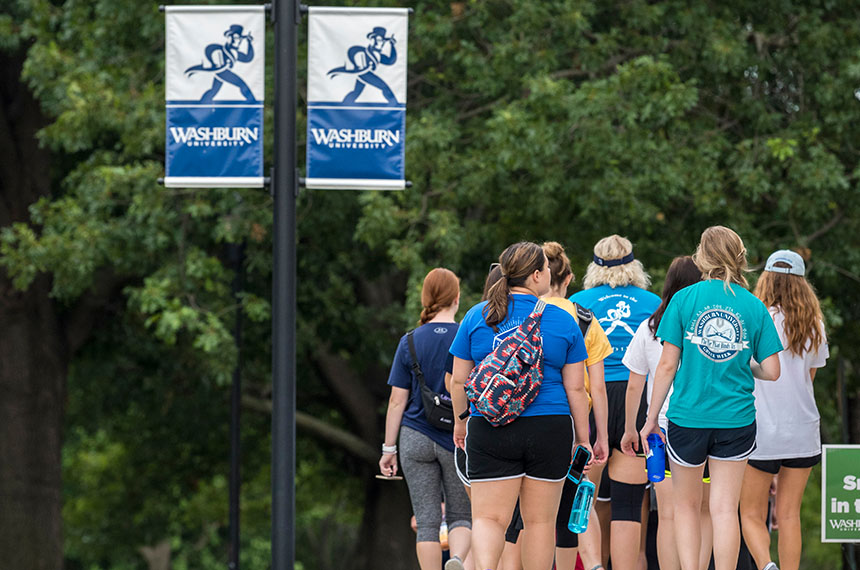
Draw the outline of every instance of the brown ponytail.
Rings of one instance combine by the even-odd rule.
[[[483,310],[483,314],[486,324],[496,330],[496,325],[506,320],[508,301],[511,288],[525,285],[527,279],[534,271],[542,271],[546,257],[541,246],[530,242],[520,242],[510,246],[503,251],[499,258],[499,267],[503,277],[490,287],[487,293],[487,303]]]
[[[452,305],[457,299],[459,295],[459,280],[453,272],[444,268],[435,268],[428,273],[423,283],[421,300],[423,308],[420,318],[420,324],[425,324],[431,320],[442,310]]]

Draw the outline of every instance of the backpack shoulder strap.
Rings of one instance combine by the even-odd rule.
[[[412,363],[411,367],[422,389],[426,386],[423,373],[418,362],[418,360],[413,337],[414,329],[407,332],[407,340]]]
[[[587,335],[588,330],[593,322],[594,314],[591,310],[585,308],[574,302],[574,306],[576,311],[577,319],[583,338]]]

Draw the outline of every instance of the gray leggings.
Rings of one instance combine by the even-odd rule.
[[[438,542],[442,518],[441,503],[444,497],[447,524],[449,531],[458,527],[471,528],[471,505],[461,482],[456,472],[453,453],[440,446],[427,436],[408,427],[400,427],[400,461],[409,491],[417,526],[417,542]]]

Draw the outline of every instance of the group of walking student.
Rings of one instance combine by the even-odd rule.
[[[658,433],[666,445],[666,478],[653,484],[657,505],[657,554],[660,570],[735,570],[742,536],[758,570],[778,570],[770,554],[769,497],[776,488],[774,515],[779,528],[778,561],[782,570],[798,570],[801,554],[800,504],[810,471],[821,459],[818,415],[812,381],[829,356],[822,315],[814,290],[806,279],[804,259],[794,251],[780,250],[770,255],[752,293],[747,289],[747,252],[741,238],[729,227],[707,227],[693,255],[673,259],[660,296],[648,291],[651,281],[629,240],[613,234],[596,243],[580,292],[567,296],[575,275],[561,244],[520,242],[506,248],[489,270],[482,300],[455,323],[460,301],[459,278],[450,270],[436,267],[424,278],[420,325],[399,340],[388,382],[391,387],[380,466],[382,477],[397,477],[399,464],[407,483],[415,517],[417,559],[422,570],[552,570],[645,570],[643,519],[652,493],[646,472],[647,436]],[[511,398],[503,420],[488,413],[495,388],[476,384],[511,343],[512,335],[522,335],[522,379],[539,382],[539,388]],[[585,532],[575,535],[567,526],[578,484],[567,477],[577,445],[592,453],[585,473],[597,488],[608,489],[607,501],[596,500]],[[442,521],[447,525],[447,552],[439,541]],[[528,340],[540,328],[535,347]]]

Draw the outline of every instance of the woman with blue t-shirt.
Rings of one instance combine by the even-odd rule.
[[[472,369],[523,323],[535,309],[539,297],[549,292],[551,278],[547,260],[541,246],[523,241],[508,247],[498,259],[503,277],[490,288],[488,300],[472,307],[464,317],[450,350],[454,358],[452,389],[455,416],[454,443],[465,450],[468,476],[471,483],[473,529],[472,554],[477,569],[496,570],[504,547],[505,533],[518,498],[523,521],[522,556],[524,570],[545,570],[552,567],[555,541],[555,520],[564,481],[570,464],[574,441],[589,448],[587,416],[588,402],[584,384],[584,361],[587,355],[582,336],[574,318],[567,311],[551,305],[545,306],[540,325],[543,353],[542,369],[543,377],[538,395],[519,417],[504,426],[494,427],[472,406],[469,420],[459,418],[468,408],[464,385]]]
[[[448,540],[451,557],[445,566],[445,570],[463,570],[462,563],[469,551],[471,528],[470,502],[456,473],[451,432],[431,425],[425,415],[419,383],[414,371],[408,335],[404,335],[400,341],[392,365],[388,382],[391,388],[385,426],[385,440],[379,465],[382,476],[397,475],[398,433],[400,442],[399,454],[417,525],[416,550],[421,570],[438,570],[442,563],[442,551],[438,536],[443,515],[440,504],[445,501]],[[419,327],[411,333],[417,360],[428,388],[447,398],[448,394],[443,384],[449,347],[458,329],[454,319],[459,306],[459,280],[451,270],[436,267],[426,275],[422,290],[422,310]]]
[[[625,427],[625,403],[629,373],[622,360],[636,328],[656,310],[661,298],[645,289],[650,285],[650,280],[640,261],[634,258],[632,242],[620,236],[612,235],[600,240],[593,248],[593,261],[588,266],[583,282],[584,290],[571,296],[570,300],[592,311],[605,332],[613,349],[612,353],[603,361],[608,413],[607,425],[609,452],[608,466],[610,481],[611,512],[610,553],[601,553],[600,525],[590,525],[580,539],[580,552],[587,570],[602,568],[602,560],[611,555],[613,569],[632,570],[636,568],[640,550],[642,503],[647,481],[644,456],[628,457],[621,452],[621,442]],[[638,428],[644,423],[646,404],[644,394],[637,408]],[[589,477],[599,487],[603,468],[598,464]],[[592,432],[597,430],[592,421]]]
[[[663,341],[663,350],[657,368],[651,407],[640,437],[647,453],[647,436],[652,433],[661,434],[658,425],[659,412],[670,388],[674,388],[667,414],[666,450],[670,460],[674,493],[676,540],[682,570],[696,570],[699,564],[700,536],[699,514],[704,463],[708,462],[711,480],[709,492],[715,566],[716,570],[735,570],[740,542],[738,503],[747,459],[754,450],[756,436],[755,379],[776,380],[781,374],[778,353],[783,347],[768,311],[764,304],[746,289],[746,250],[740,237],[728,227],[714,226],[704,231],[693,259],[705,280],[677,292],[666,309],[657,330],[657,337]]]

